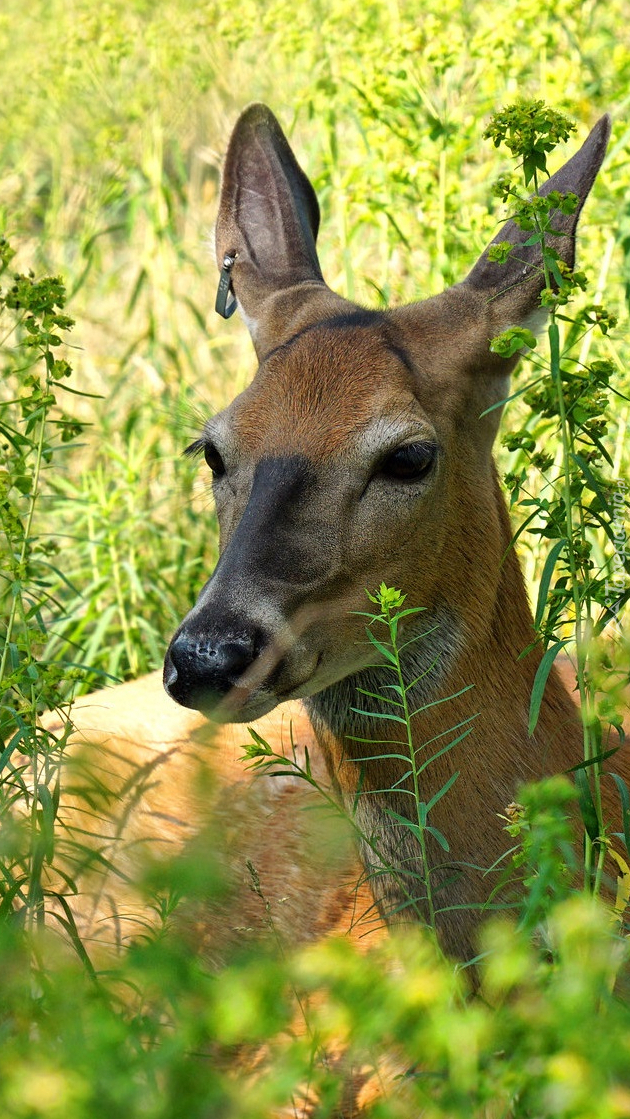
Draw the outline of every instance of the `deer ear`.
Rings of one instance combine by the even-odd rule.
[[[514,247],[506,262],[502,264],[488,260],[488,249],[484,252],[464,282],[464,286],[487,297],[492,320],[498,330],[529,321],[539,307],[539,298],[544,285],[540,245],[525,245],[531,234],[520,229],[509,220],[491,243],[510,242]],[[610,133],[610,117],[606,115],[599,120],[578,152],[542,186],[540,193],[546,196],[550,191],[571,192],[578,196],[580,202],[572,215],[566,215],[557,210],[552,212],[551,225],[558,235],[549,237],[549,245],[558,252],[561,259],[572,268],[575,261],[575,234],[579,215],[604,158]]]
[[[319,224],[319,207],[313,187],[297,162],[278,121],[265,105],[253,104],[243,112],[234,129],[226,155],[216,233],[216,248],[224,301],[229,283],[258,350],[265,350],[265,321],[269,315],[269,301],[280,292],[308,281],[324,285],[315,245]]]

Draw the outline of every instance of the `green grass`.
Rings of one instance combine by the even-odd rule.
[[[210,246],[222,154],[235,116],[250,100],[265,99],[277,113],[318,192],[322,208],[321,257],[325,279],[340,293],[370,305],[422,298],[463,277],[496,230],[503,212],[490,187],[508,164],[482,135],[492,113],[521,94],[542,98],[578,121],[580,139],[604,110],[613,113],[613,140],[582,221],[578,259],[598,297],[619,320],[617,330],[588,342],[589,358],[616,362],[605,444],[612,461],[608,483],[628,476],[630,213],[628,0],[562,0],[551,10],[527,0],[475,3],[290,4],[245,0],[237,6],[171,0],[94,3],[89,0],[4,0],[0,14],[0,229],[17,253],[10,270],[64,275],[75,326],[64,354],[74,367],[73,392],[59,389],[56,415],[85,425],[59,452],[39,456],[38,492],[28,529],[38,546],[36,577],[19,600],[34,627],[31,648],[49,673],[24,685],[16,713],[26,729],[43,705],[109,677],[129,678],[160,665],[167,640],[215,563],[218,535],[208,486],[181,455],[208,413],[223,406],[248,383],[255,366],[245,326],[212,315],[217,274]],[[177,936],[154,933],[96,983],[82,959],[48,930],[42,940],[24,941],[16,903],[26,890],[31,924],[43,923],[40,871],[53,850],[56,776],[63,743],[24,732],[27,751],[3,753],[3,807],[26,803],[31,827],[3,830],[1,932],[0,1103],[10,1119],[126,1117],[267,1116],[311,1082],[323,1096],[318,1115],[330,1115],[341,1091],[341,1074],[320,1058],[330,1037],[346,1034],[355,1061],[371,1067],[385,1047],[404,1074],[391,1100],[370,1112],[381,1119],[523,1116],[622,1119],[630,1113],[629,1005],[610,994],[626,948],[611,933],[606,916],[573,897],[547,909],[543,953],[531,946],[528,928],[499,923],[486,929],[481,999],[467,1001],[463,979],[419,938],[362,959],[348,943],[331,944],[275,958],[267,946],[235,953],[219,973],[186,954]],[[519,432],[547,445],[555,424],[518,399],[507,410],[499,464],[541,495]],[[25,363],[2,317],[0,407],[10,422]],[[545,537],[524,531],[518,542],[534,601],[550,547]],[[550,881],[554,898],[554,848],[535,836],[522,844],[536,864],[529,885]],[[258,1054],[271,1041],[255,1081],[233,1073],[235,1049]],[[160,897],[176,897],[186,875],[177,860],[160,885]],[[610,542],[603,532],[593,540],[596,563],[611,562]],[[25,775],[30,761],[46,790],[31,798]],[[294,1037],[294,1014],[307,1016],[306,1030]],[[618,664],[627,663],[627,640],[619,636]],[[2,542],[2,570],[17,578]],[[3,582],[3,612],[17,602]],[[27,485],[16,502],[29,518]],[[81,948],[71,925],[62,939]]]

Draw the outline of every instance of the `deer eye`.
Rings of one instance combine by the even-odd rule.
[[[203,448],[204,457],[207,464],[210,468],[215,478],[223,476],[226,470],[222,457],[212,442],[205,442]]]
[[[379,473],[389,479],[404,482],[411,482],[420,480],[428,474],[433,466],[437,455],[437,448],[434,444],[426,443],[414,443],[399,447],[394,451],[387,455],[380,465]]]
[[[211,441],[203,439],[199,439],[185,449],[185,454],[194,456],[203,452],[206,463],[210,468],[215,478],[222,477],[226,472],[225,464],[219,452],[215,446]]]

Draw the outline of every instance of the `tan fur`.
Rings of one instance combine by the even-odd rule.
[[[352,934],[362,943],[382,936],[369,890],[363,883],[345,829],[320,822],[311,810],[317,799],[299,778],[254,776],[245,765],[242,745],[252,740],[242,725],[216,726],[199,714],[179,707],[166,696],[159,672],[79,699],[73,709],[74,732],[64,776],[64,791],[59,815],[60,835],[66,866],[78,880],[80,896],[70,899],[85,946],[97,956],[127,945],[157,922],[141,884],[144,873],[156,861],[169,860],[191,847],[199,859],[219,863],[226,875],[229,897],[187,910],[179,927],[194,941],[194,949],[216,962],[229,944],[244,938],[274,935],[292,945],[330,934]],[[278,753],[295,754],[302,765],[308,749],[315,775],[324,788],[328,782],[311,726],[300,704],[287,704],[252,725]],[[45,719],[49,731],[61,732],[62,722],[52,714]],[[260,893],[256,893],[248,862],[260,878]]]

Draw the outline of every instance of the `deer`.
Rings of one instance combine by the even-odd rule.
[[[497,263],[485,251],[464,281],[424,301],[382,310],[367,310],[334,293],[324,281],[317,254],[319,203],[277,120],[265,105],[246,108],[233,130],[226,155],[216,231],[219,284],[216,309],[226,315],[238,307],[253,341],[259,367],[250,385],[226,410],[209,418],[188,453],[201,453],[211,471],[220,531],[220,555],[216,568],[169,643],[164,665],[165,692],[179,704],[236,724],[269,715],[282,702],[300,700],[304,704],[331,782],[360,827],[361,856],[379,911],[388,922],[428,919],[421,899],[410,897],[424,870],[404,791],[406,762],[395,755],[398,728],[380,717],[386,678],[365,638],[365,590],[381,583],[404,589],[417,614],[406,619],[403,671],[418,710],[413,745],[445,744],[453,729],[472,721],[469,735],[452,751],[438,752],[427,774],[426,800],[459,772],[459,777],[435,806],[433,822],[450,844],[448,855],[430,835],[426,855],[440,899],[437,928],[445,952],[464,960],[474,952],[474,932],[489,889],[484,869],[499,863],[506,843],[499,819],[521,783],[566,770],[580,760],[582,729],[574,701],[555,669],[549,677],[535,734],[528,734],[529,699],[542,651],[520,656],[533,641],[532,617],[491,450],[516,361],[490,353],[490,339],[509,327],[539,322],[543,277],[539,246],[526,244],[528,235],[508,220],[495,239],[514,246],[507,263]],[[577,194],[580,204],[571,216],[554,211],[552,245],[569,268],[574,267],[576,222],[605,154],[611,122],[604,115],[581,148],[542,188]]]
[[[507,845],[501,817],[523,783],[572,768],[581,758],[582,726],[566,675],[554,667],[549,675],[534,735],[528,733],[529,701],[542,650],[532,645],[533,621],[492,450],[511,374],[519,360],[490,352],[490,339],[510,326],[540,324],[539,296],[543,285],[540,250],[509,220],[495,238],[515,246],[506,263],[493,262],[486,250],[463,281],[433,297],[401,307],[370,311],[334,293],[324,281],[316,250],[320,211],[315,193],[270,108],[256,103],[245,110],[233,129],[225,161],[216,229],[217,309],[225,318],[238,308],[253,341],[259,367],[250,385],[222,412],[209,418],[187,453],[202,455],[211,473],[220,530],[220,555],[215,569],[170,641],[164,663],[162,697],[156,676],[82,699],[74,712],[79,737],[105,750],[109,785],[121,791],[134,764],[151,777],[111,840],[126,832],[134,845],[148,832],[176,846],[186,842],[201,817],[190,775],[209,748],[230,806],[245,795],[258,820],[276,819],[265,848],[257,842],[265,893],[275,903],[294,890],[299,900],[286,912],[285,933],[296,941],[359,926],[363,945],[382,935],[382,927],[429,920],[418,883],[430,872],[438,900],[435,923],[443,951],[460,961],[474,957],[477,924],[489,896],[487,869],[500,864]],[[433,810],[432,823],[448,840],[449,852],[428,835],[425,867],[410,815],[396,725],[378,718],[387,677],[365,635],[365,591],[382,583],[403,589],[412,608],[403,625],[402,669],[419,715],[414,719],[414,749],[435,744],[424,799],[452,782]],[[282,783],[245,777],[234,750],[249,723],[281,748],[307,750],[356,823],[362,876],[351,856],[329,876],[306,872],[314,850],[285,840],[304,796],[290,776]],[[580,201],[573,214],[554,213],[552,245],[570,268],[574,267],[577,220],[605,156],[611,121],[604,115],[576,154],[546,182],[543,191],[574,192]],[[442,750],[459,726],[469,731],[452,750]],[[613,792],[604,790],[607,819],[615,812]],[[175,808],[164,795],[174,789]]]
[[[490,351],[490,339],[512,325],[541,326],[539,249],[509,220],[495,238],[515,246],[506,264],[496,263],[485,251],[464,281],[427,300],[384,310],[367,310],[335,294],[324,281],[315,247],[320,217],[316,195],[271,110],[254,103],[237,120],[226,155],[216,231],[219,284],[216,309],[226,318],[237,306],[251,335],[259,365],[251,384],[226,410],[209,418],[187,453],[202,455],[211,472],[220,529],[220,555],[215,569],[169,643],[163,671],[77,700],[70,789],[61,800],[60,820],[82,853],[89,832],[99,831],[97,882],[72,902],[80,934],[89,951],[122,947],[146,929],[147,917],[132,880],[146,848],[168,854],[188,848],[205,860],[215,844],[195,848],[196,837],[212,818],[234,886],[225,910],[215,900],[185,913],[178,927],[194,949],[218,965],[230,940],[273,923],[273,933],[293,946],[343,933],[365,950],[402,925],[429,924],[426,896],[418,885],[430,872],[437,897],[435,927],[443,952],[469,962],[489,893],[488,869],[501,864],[507,846],[502,817],[523,783],[572,768],[581,758],[582,728],[566,661],[549,673],[535,734],[528,733],[529,702],[542,650],[532,643],[533,621],[492,449],[518,353],[508,360]],[[432,745],[435,754],[424,775],[423,799],[450,784],[433,808],[432,823],[448,840],[448,852],[428,835],[425,867],[410,814],[396,724],[378,718],[388,677],[365,633],[365,590],[381,583],[404,590],[413,609],[403,622],[401,663],[415,709],[413,749]],[[345,806],[359,834],[359,860],[343,843],[333,859],[321,828],[314,841],[302,809],[315,803],[299,776],[249,775],[238,752],[249,725],[277,751],[302,760]],[[555,212],[553,247],[573,268],[577,220],[605,155],[611,122],[604,116],[579,150],[542,188],[577,194],[580,206],[570,215]],[[384,1064],[381,1070],[348,1068],[343,1114],[359,1114],[396,1074]],[[604,788],[605,819],[618,815],[612,789]],[[468,729],[452,749],[442,750],[460,727]]]

